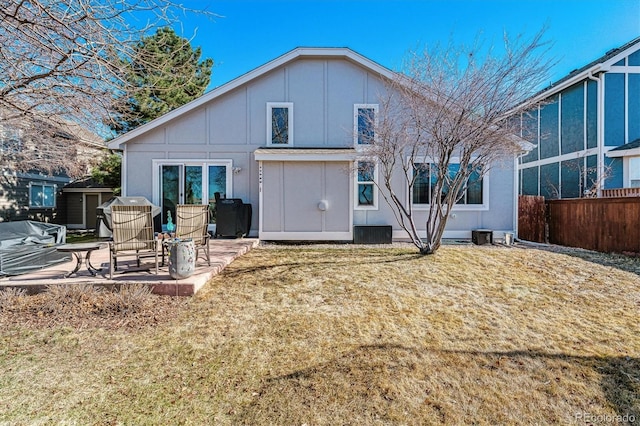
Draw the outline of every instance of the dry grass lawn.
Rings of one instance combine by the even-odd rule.
[[[96,312],[93,322],[58,319],[56,324],[28,320],[27,315],[46,317],[50,313],[35,309],[0,311],[0,424],[401,424],[595,424],[640,421],[640,260],[575,251],[561,253],[531,248],[445,245],[435,256],[421,257],[411,248],[280,246],[258,248],[237,260],[193,298],[175,307],[170,319],[132,327],[100,322],[105,312]]]

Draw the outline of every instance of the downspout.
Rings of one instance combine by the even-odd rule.
[[[127,163],[128,165],[127,158],[128,157],[126,154],[128,145],[125,144],[122,152],[121,167],[121,193],[120,195],[124,197],[128,196],[127,173]]]
[[[597,198],[601,198],[602,194],[602,187],[604,183],[604,162],[604,94],[602,85],[603,79],[600,77],[605,74],[594,75],[594,71],[595,70],[590,70],[587,76],[588,79],[596,82],[597,84],[597,131],[597,146],[598,150],[597,157],[598,155],[597,164],[597,177],[598,181],[597,190]],[[599,66],[595,71],[597,73],[605,72]]]
[[[263,231],[263,216],[264,208],[263,204],[264,200],[263,193],[263,161],[258,161],[258,173],[259,189],[258,212],[258,238],[260,238]]]
[[[521,184],[519,165],[519,160],[523,154],[515,156],[514,163],[514,171],[515,169],[514,178],[515,185],[514,192],[514,201],[515,205],[513,213],[514,237],[516,239],[519,237],[518,232],[519,202],[520,187],[522,183]]]

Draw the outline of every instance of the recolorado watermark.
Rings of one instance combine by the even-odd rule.
[[[576,421],[581,421],[587,423],[597,424],[612,423],[635,423],[636,419],[634,414],[617,415],[611,414],[603,414],[597,415],[583,412],[579,412],[574,415]]]

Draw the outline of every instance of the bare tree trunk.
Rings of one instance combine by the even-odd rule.
[[[376,137],[367,152],[371,159],[377,161],[382,171],[383,182],[379,186],[381,194],[391,208],[399,225],[422,254],[433,254],[440,248],[450,213],[457,203],[478,202],[467,200],[469,188],[482,188],[482,179],[493,167],[506,159],[512,162],[515,155],[523,152],[524,140],[520,139],[521,123],[511,119],[532,107],[522,102],[533,94],[544,81],[550,61],[543,58],[547,51],[542,40],[544,29],[528,42],[517,39],[515,45],[505,39],[506,53],[502,56],[481,58],[482,46],[460,47],[451,46],[411,55],[404,74],[400,74],[387,85],[384,97],[380,97],[380,115],[376,122]],[[427,218],[424,225],[425,239],[420,236],[422,231],[415,222],[413,199],[417,191],[424,191],[415,198],[421,200],[428,199]],[[429,175],[420,178],[429,182],[416,189],[416,175],[429,169]],[[402,173],[393,173],[401,168]]]

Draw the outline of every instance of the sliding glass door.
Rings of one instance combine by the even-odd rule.
[[[215,206],[216,194],[221,198],[226,198],[228,193],[227,182],[228,177],[230,177],[228,167],[220,165],[208,165],[208,202],[210,206],[211,218],[211,223],[216,223],[216,211]]]
[[[161,192],[162,223],[166,225],[168,216],[167,213],[171,211],[171,216],[175,221],[175,206],[180,203],[180,197],[181,193],[180,188],[180,179],[182,166],[174,165],[163,165],[161,168]]]
[[[175,205],[180,204],[198,204],[209,203],[211,213],[210,222],[215,224],[215,205],[216,193],[222,198],[231,197],[231,160],[226,160],[206,162],[167,162],[159,163],[159,202],[162,208],[162,223],[166,225],[169,212],[175,224]]]

